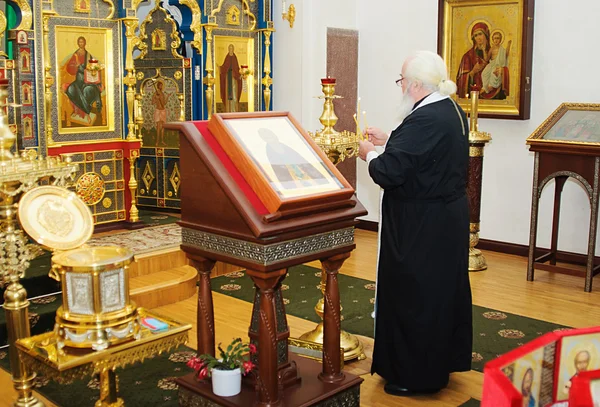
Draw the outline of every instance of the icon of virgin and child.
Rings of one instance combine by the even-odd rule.
[[[509,95],[510,76],[509,71],[509,57],[512,43],[511,39],[507,42],[506,49],[503,45],[505,34],[499,29],[491,31],[490,26],[484,20],[474,24],[469,35],[473,46],[462,56],[456,79],[458,97],[465,98],[473,90],[479,90],[481,99],[488,99],[505,100]]]

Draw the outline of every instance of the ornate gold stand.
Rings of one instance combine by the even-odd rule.
[[[467,191],[470,209],[470,236],[469,259],[469,271],[479,271],[487,269],[487,264],[484,255],[480,250],[475,248],[479,241],[481,197],[484,148],[486,144],[492,139],[489,133],[478,131],[478,124],[477,120],[478,110],[478,103],[479,91],[472,91],[470,95],[471,97],[469,144],[469,157],[468,186]]]
[[[355,336],[341,329],[340,334],[340,346],[344,353],[343,356],[343,360],[347,361],[355,359],[362,360],[366,358],[362,344]],[[307,332],[300,336],[301,340],[320,344],[324,344],[324,328],[323,321],[321,321],[314,330]],[[319,317],[323,320],[324,312],[324,298],[323,296],[315,306],[315,311]],[[326,287],[326,274],[322,269],[321,274],[321,281],[319,287],[324,297]],[[340,305],[340,311],[342,311],[342,307]]]
[[[16,345],[24,366],[62,384],[66,384],[98,373],[100,382],[100,399],[95,403],[95,407],[119,407],[124,406],[123,400],[118,397],[118,381],[115,369],[146,359],[186,343],[191,325],[183,325],[171,319],[146,311],[138,309],[142,317],[152,317],[168,324],[168,330],[158,333],[152,333],[146,328],[141,328],[141,338],[124,343],[112,346],[103,351],[82,350],[70,352],[67,348],[60,349],[55,333],[51,332],[19,340]]]
[[[7,321],[8,339],[10,350],[10,363],[13,382],[18,395],[14,405],[20,407],[43,406],[43,403],[36,399],[32,392],[32,385],[35,375],[22,364],[14,347],[17,340],[30,336],[27,293],[20,281],[29,266],[29,262],[33,257],[34,249],[20,228],[16,218],[18,202],[22,194],[37,186],[40,180],[45,179],[52,181],[56,185],[66,185],[67,179],[77,170],[77,164],[60,161],[57,157],[39,158],[34,150],[24,151],[21,157],[13,157],[10,150],[16,140],[5,121],[4,111],[7,80],[1,80],[0,85],[0,99],[4,103],[0,108],[0,239],[4,246],[0,251],[0,284],[7,286],[4,296],[4,307]]]
[[[321,79],[323,96],[318,97],[325,100],[322,113],[319,119],[324,128],[314,134],[309,133],[319,147],[328,157],[333,164],[336,165],[345,159],[355,156],[358,152],[358,142],[361,136],[360,131],[357,125],[357,133],[352,133],[347,131],[339,132],[334,129],[338,119],[334,110],[333,100],[341,97],[335,94],[335,79],[329,78]]]
[[[323,150],[333,164],[336,165],[345,159],[353,156],[358,153],[358,141],[360,137],[360,130],[357,125],[357,134],[345,131],[341,133],[335,130],[334,127],[338,120],[334,110],[333,100],[340,97],[335,94],[335,79],[331,78],[323,78],[321,82],[323,94],[320,98],[325,100],[322,113],[319,120],[323,127],[322,129],[314,134],[309,133],[321,150]],[[358,339],[353,335],[342,330],[340,332],[340,345],[344,352],[344,361],[356,359],[362,360],[366,358],[362,345]],[[320,322],[314,330],[303,334],[300,338],[301,340],[323,344],[324,337],[323,322]],[[318,302],[314,309],[322,320],[324,315],[324,298],[322,297]],[[326,285],[326,274],[324,270],[321,271],[321,282],[319,287],[324,296]]]

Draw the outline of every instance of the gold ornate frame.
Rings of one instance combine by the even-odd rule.
[[[563,143],[586,146],[593,145],[600,146],[600,104],[584,103],[562,103],[531,135],[527,140],[527,144],[550,143]],[[570,112],[587,112],[591,113],[588,118],[584,118],[573,123],[567,131],[566,137],[557,138],[553,133],[558,131],[557,126],[561,124],[561,120],[566,119]],[[583,133],[587,127],[594,127],[599,129],[598,137],[598,141],[587,141],[583,139],[576,139],[580,134],[584,137]],[[576,127],[581,125],[581,130],[575,134]],[[569,125],[563,122],[563,126]],[[598,116],[594,118],[591,116]]]
[[[455,81],[459,87],[456,99],[463,109],[467,109],[470,103],[468,96],[471,90],[480,90],[479,117],[511,119],[529,119],[530,115],[533,29],[534,0],[439,0],[438,43],[438,52],[446,62],[451,80]],[[486,36],[489,49],[483,50],[476,49],[475,43],[471,36],[477,24],[487,25]],[[499,57],[492,58],[492,33],[504,32],[499,48],[504,48],[507,54],[505,64]],[[482,83],[484,74],[489,77],[502,84],[488,82],[487,91]],[[473,77],[478,89],[472,88],[468,79]],[[512,41],[512,47],[507,46],[508,41]],[[469,84],[461,86],[464,80]],[[481,67],[476,68],[476,61]],[[461,68],[463,61],[465,65]]]

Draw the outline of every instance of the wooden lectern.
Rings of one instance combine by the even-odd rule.
[[[563,266],[557,266],[558,254],[558,243],[561,196],[564,184],[569,177],[576,179],[583,185],[590,201],[590,220],[584,290],[591,293],[593,276],[598,273],[600,265],[594,265],[594,259],[598,213],[600,166],[600,104],[582,104],[564,103],[528,138],[527,143],[535,154],[532,200],[529,255],[528,262],[527,281],[533,281],[535,269],[580,276],[582,272]],[[555,185],[554,207],[550,250],[537,258],[536,242],[537,238],[538,204],[544,186],[554,178]]]
[[[197,382],[191,374],[178,380],[181,406],[211,405],[234,406],[359,405],[361,378],[341,372],[340,339],[340,302],[337,275],[339,269],[355,247],[354,232],[355,218],[367,214],[355,197],[353,189],[295,120],[287,112],[214,114],[210,121],[169,124],[168,128],[180,130],[181,171],[184,182],[181,195],[182,248],[200,275],[198,295],[198,353],[215,354],[215,336],[210,274],[216,260],[246,267],[257,288],[249,331],[250,342],[257,345],[257,374],[244,380],[242,394],[224,399],[213,395],[209,381]],[[289,333],[281,289],[289,267],[319,259],[327,276],[325,299],[323,364],[289,354],[287,342]]]

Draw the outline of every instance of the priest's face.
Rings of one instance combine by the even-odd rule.
[[[400,102],[399,111],[399,115],[398,119],[403,120],[411,111],[416,101],[414,99],[412,92],[409,79],[405,77],[405,72],[406,62],[402,69],[402,97]]]

